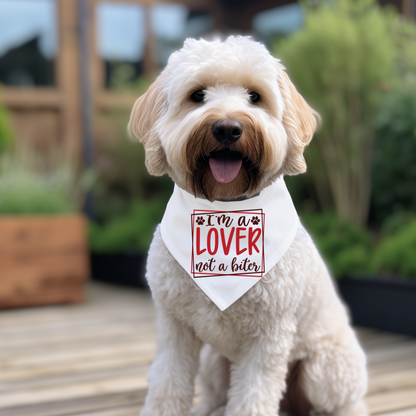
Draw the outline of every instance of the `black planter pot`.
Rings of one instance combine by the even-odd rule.
[[[416,336],[416,283],[411,281],[392,280],[378,277],[372,278],[344,278],[338,282],[339,291],[342,297],[349,307],[354,325],[366,326],[380,330],[394,332],[412,336]]]
[[[132,254],[103,254],[91,253],[91,266],[93,279],[106,282],[124,285],[146,289],[149,289],[145,275],[147,254],[142,253]]]

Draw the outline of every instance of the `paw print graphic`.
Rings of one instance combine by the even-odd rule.
[[[260,223],[260,219],[256,216],[252,218],[251,221],[253,224],[254,225],[258,225]]]
[[[205,221],[203,218],[204,217],[197,217],[196,221],[198,225],[203,225]]]

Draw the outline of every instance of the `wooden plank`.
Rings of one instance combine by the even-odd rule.
[[[105,302],[101,304],[89,290],[87,285],[87,302],[75,308],[71,306],[61,305],[53,307],[49,307],[33,309],[24,309],[12,311],[3,311],[0,315],[0,329],[2,333],[9,335],[30,332],[53,330],[59,330],[59,328],[68,328],[83,327],[108,323],[110,324],[123,321],[140,322],[146,320],[155,320],[155,311],[152,305],[149,304],[149,300],[139,292],[134,293],[131,299],[127,298],[124,302],[113,299],[106,306]]]
[[[11,337],[0,340],[0,356],[5,354],[9,351],[24,351],[31,352],[38,349],[45,349],[45,347],[52,349],[64,347],[70,349],[73,345],[104,344],[117,339],[118,343],[135,342],[139,342],[142,340],[156,340],[157,330],[151,322],[146,322],[139,324],[132,322],[119,322],[113,324],[108,327],[101,326],[97,328],[80,328],[83,330],[63,331],[47,331],[48,338],[45,342],[45,331],[41,331],[37,333],[30,334],[30,343],[28,346],[28,336],[20,333],[18,337]]]
[[[139,309],[137,311],[131,310],[130,314],[126,313],[121,314],[120,311],[115,311],[113,316],[108,316],[108,312],[89,315],[87,310],[84,310],[86,315],[86,319],[82,321],[82,316],[76,313],[80,311],[72,307],[74,313],[67,314],[62,308],[71,308],[71,306],[60,306],[58,310],[56,307],[49,307],[34,309],[26,309],[34,315],[39,312],[46,311],[50,313],[56,313],[56,317],[61,318],[61,325],[58,320],[52,320],[47,324],[39,325],[35,320],[32,322],[25,322],[25,325],[18,326],[14,325],[11,326],[4,322],[4,328],[0,328],[3,338],[6,336],[11,339],[20,339],[26,335],[27,337],[41,333],[47,336],[50,334],[56,334],[68,332],[75,333],[82,333],[89,329],[91,332],[105,330],[104,326],[116,327],[120,324],[129,324],[138,329],[141,324],[151,325],[151,321],[154,320],[154,316],[143,315]],[[77,305],[81,310],[86,304]],[[7,313],[2,310],[2,314]],[[58,313],[60,309],[62,313]]]
[[[135,351],[131,353],[126,353],[121,356],[102,356],[97,359],[79,362],[79,360],[69,361],[47,365],[33,366],[14,369],[2,369],[0,376],[0,381],[7,389],[11,382],[25,380],[37,382],[35,380],[49,377],[70,376],[74,374],[78,374],[122,368],[126,366],[139,370],[143,366],[149,366],[153,360],[154,356],[154,351],[142,352],[138,353]]]
[[[64,97],[57,88],[47,87],[37,87],[29,88],[31,87],[19,88],[7,86],[2,86],[2,101],[4,105],[12,109],[26,110],[29,109],[59,109],[62,105]]]
[[[0,291],[0,297],[13,296],[16,291],[18,296],[22,296],[27,292],[47,291],[61,284],[77,284],[81,283],[89,277],[89,270],[86,252],[80,251],[71,251],[73,252],[62,253],[42,254],[29,256],[19,259],[15,258],[3,259],[0,258],[1,276]]]
[[[8,263],[11,256],[17,257],[20,260],[25,260],[25,256],[43,253],[54,253],[80,251],[86,251],[88,246],[86,235],[86,221],[85,217],[79,214],[67,214],[65,215],[8,216],[1,216],[0,221],[0,265],[2,266]]]
[[[77,415],[81,412],[90,412],[105,409],[117,409],[128,406],[140,408],[144,401],[146,390],[137,390],[125,392],[108,394],[82,398],[69,399],[46,403],[28,405],[24,404],[6,408],[0,408],[0,416],[62,416]]]
[[[416,341],[403,341],[402,343],[398,344],[383,346],[366,352],[368,365],[370,365],[406,357],[414,357],[416,353]]]
[[[354,327],[354,331],[358,338],[361,345],[366,349],[370,348],[370,347],[389,343],[400,342],[404,340],[411,340],[411,337],[399,334],[384,332],[369,328],[358,327]]]
[[[60,363],[77,360],[95,360],[101,357],[122,356],[131,353],[136,354],[153,352],[155,348],[155,342],[142,342],[135,345],[107,345],[95,346],[91,348],[72,348],[71,350],[53,351],[47,349],[29,355],[26,353],[18,354],[4,358],[0,363],[0,367],[4,369],[38,367],[42,365],[47,366],[56,363]]]
[[[9,216],[0,218],[0,268],[1,272],[0,289],[0,308],[22,307],[50,304],[79,302],[83,300],[84,283],[89,277],[90,273],[86,234],[86,220],[83,215],[75,214],[67,215]]]
[[[155,312],[149,294],[93,283],[90,288],[89,302],[77,307],[53,307],[34,310],[0,313],[0,416],[124,416],[137,415],[145,396],[147,385],[146,374],[156,349],[156,327]],[[360,336],[368,354],[370,379],[368,402],[372,414],[379,416],[415,416],[416,402],[416,342],[406,337],[371,330],[359,329]]]
[[[389,344],[389,345],[402,342],[403,341],[408,341],[412,338],[404,335],[400,335],[388,333],[379,333],[374,333],[371,337],[360,343],[365,350],[370,350],[379,346],[385,345]]]
[[[81,128],[81,116],[80,103],[81,99],[79,42],[78,11],[78,1],[57,0],[58,7],[59,51],[55,66],[57,83],[59,89],[65,97],[61,115],[61,133],[66,151],[66,154],[75,161],[80,160],[81,156],[82,143]]]
[[[75,416],[138,416],[140,412],[141,408],[141,406],[132,406],[114,409],[97,411],[85,413],[78,414]]]
[[[389,390],[399,390],[407,388],[415,388],[416,392],[416,368],[410,368],[377,375],[377,377],[370,377],[369,389],[367,393],[372,394]]]
[[[370,413],[374,415],[378,413],[386,412],[390,412],[416,406],[416,388],[409,388],[411,389],[396,390],[386,391],[375,394],[367,397],[366,401],[368,405]]]
[[[53,389],[59,386],[64,387],[67,385],[75,385],[83,383],[89,383],[87,384],[98,383],[107,380],[118,378],[120,379],[132,376],[135,377],[141,376],[146,377],[149,370],[149,364],[143,364],[131,365],[131,363],[124,362],[120,365],[115,367],[105,367],[94,370],[90,368],[81,371],[40,377],[28,378],[4,382],[0,382],[0,400],[8,395],[18,391],[45,389]]]
[[[104,396],[112,393],[135,392],[140,391],[144,393],[147,389],[147,377],[143,375],[136,376],[114,377],[113,378],[94,382],[81,382],[73,385],[69,384],[64,386],[59,385],[54,388],[39,388],[21,391],[15,391],[1,397],[0,401],[3,408],[18,406],[23,403],[28,406],[31,405],[62,401],[64,400]]]
[[[416,356],[409,357],[399,357],[395,360],[391,360],[372,365],[368,368],[368,372],[370,376],[376,378],[380,374],[388,373],[389,372],[394,371],[411,368],[416,368]]]
[[[5,264],[1,261],[2,276],[0,286],[0,308],[22,307],[51,304],[81,302],[84,297],[84,283],[89,276],[89,264],[86,252],[70,252],[56,254],[32,256],[23,260]]]
[[[126,111],[130,112],[135,102],[139,97],[139,93],[126,93],[108,90],[101,90],[96,93],[95,100],[95,104],[96,108],[100,111]]]
[[[413,407],[409,408],[396,411],[385,413],[377,413],[377,416],[416,416],[416,407]]]

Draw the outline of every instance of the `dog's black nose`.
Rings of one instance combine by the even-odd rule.
[[[221,119],[217,121],[212,125],[212,132],[215,138],[221,143],[227,145],[231,144],[237,141],[241,137],[243,130],[243,126],[238,120],[234,119]]]

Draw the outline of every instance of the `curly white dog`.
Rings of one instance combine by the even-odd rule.
[[[276,416],[279,410],[295,415],[364,416],[368,414],[363,398],[367,387],[366,358],[349,324],[347,312],[338,298],[329,274],[311,239],[302,226],[298,225],[290,245],[276,264],[235,302],[223,311],[202,291],[167,248],[159,227],[155,234],[148,257],[147,276],[158,311],[159,336],[157,353],[149,374],[149,390],[141,416]],[[239,201],[254,200],[273,185],[283,175],[296,175],[307,170],[302,150],[310,142],[316,127],[317,115],[298,93],[279,62],[270,55],[264,46],[246,37],[230,37],[225,41],[186,40],[183,48],[170,57],[167,67],[144,95],[136,101],[128,128],[145,146],[147,170],[154,175],[169,174],[180,191],[207,203],[235,204]],[[202,395],[201,402],[192,408],[195,378],[198,372]],[[190,245],[188,237],[183,234],[183,245]],[[251,243],[257,251],[256,239]]]

